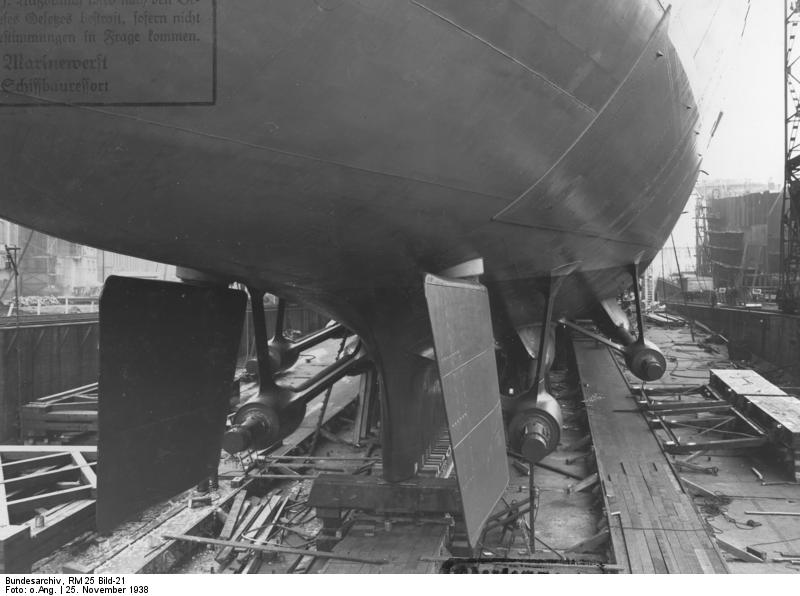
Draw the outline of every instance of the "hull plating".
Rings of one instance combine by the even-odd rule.
[[[654,1],[558,1],[376,0],[362,3],[339,0],[200,0],[194,4],[203,19],[194,38],[149,39],[163,29],[147,15],[100,10],[96,19],[140,19],[141,39],[128,51],[113,49],[111,101],[80,86],[55,92],[11,78],[0,86],[0,169],[3,181],[0,216],[75,242],[218,274],[316,305],[353,328],[372,344],[389,396],[384,404],[384,461],[395,479],[409,475],[428,433],[414,430],[425,417],[426,406],[387,374],[430,329],[421,299],[422,276],[480,256],[485,261],[485,282],[512,319],[534,320],[532,281],[562,264],[579,262],[578,271],[559,294],[557,312],[577,312],[629,282],[622,268],[637,259],[652,260],[678,217],[694,183],[714,113],[706,82],[730,36],[740,32],[745,2],[687,2],[673,12]],[[6,67],[42,54],[17,34],[1,33]],[[51,55],[89,60],[101,70],[101,56],[79,56],[82,41],[65,49],[49,48]]]

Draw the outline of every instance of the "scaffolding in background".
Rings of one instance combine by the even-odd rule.
[[[781,310],[788,313],[800,311],[800,146],[798,142],[798,133],[800,129],[800,81],[792,70],[800,56],[800,50],[795,46],[800,20],[800,11],[796,2],[786,0],[784,17],[784,61],[785,151],[784,186],[782,194],[781,232],[780,239],[780,266],[781,276],[777,302]]]

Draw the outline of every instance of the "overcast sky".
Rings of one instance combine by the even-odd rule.
[[[784,152],[784,92],[783,69],[784,61],[783,0],[752,0],[744,36],[735,52],[727,78],[723,108],[724,116],[703,161],[702,168],[708,174],[707,179],[732,179],[766,183],[772,180],[778,189],[782,185]],[[690,202],[676,226],[673,235],[682,271],[694,270],[695,240],[694,204]],[[666,274],[678,272],[672,242],[668,237],[663,257],[664,270]],[[659,254],[654,262],[655,274],[661,275],[662,258]]]
[[[771,178],[780,186],[783,166],[784,107],[783,90],[783,16],[784,0],[752,0],[745,33],[728,76],[723,119],[712,143],[704,159],[703,168],[711,178],[731,178],[767,181]]]

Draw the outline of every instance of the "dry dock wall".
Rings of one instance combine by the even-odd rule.
[[[98,323],[94,321],[8,327],[0,328],[0,442],[8,442],[19,438],[18,420],[19,406],[39,397],[95,382],[98,374]]]
[[[38,398],[84,385],[97,381],[99,361],[99,322],[95,321],[46,323],[41,325],[27,324],[19,326],[0,327],[0,443],[15,442],[19,437],[18,417],[20,406]],[[287,308],[285,329],[305,333],[318,329],[327,323],[328,319],[317,313],[303,308]],[[245,327],[240,345],[239,360],[241,366],[249,355],[255,355],[251,316],[248,310],[248,323]],[[275,324],[276,308],[267,308],[266,313],[267,329],[271,336]]]
[[[689,304],[671,304],[667,305],[670,311],[698,321],[727,338],[734,349],[739,348],[749,351],[777,367],[786,367],[787,373],[800,378],[800,316],[788,316],[778,312],[738,309]]]

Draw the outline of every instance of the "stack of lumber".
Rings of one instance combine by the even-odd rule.
[[[96,447],[0,446],[0,573],[30,573],[32,563],[54,551],[80,534],[93,528],[97,479],[93,468],[97,454]]]
[[[247,498],[244,492],[238,494],[232,503],[225,522],[219,536],[220,540],[235,542],[245,545],[257,545],[276,544],[275,540],[280,541],[281,529],[281,518],[288,512],[287,507],[294,505],[295,489],[275,491],[264,497],[253,497]],[[229,546],[218,546],[215,560],[219,565],[218,572],[250,574],[257,573],[268,554],[253,551],[246,548],[236,548]]]
[[[261,497],[246,495],[245,491],[240,491],[226,503],[231,505],[226,509],[220,508],[224,520],[221,530],[212,534],[218,537],[207,537],[210,532],[196,532],[177,534],[161,534],[162,538],[176,543],[197,546],[215,547],[213,573],[248,574],[279,570],[286,573],[308,573],[318,560],[330,559],[375,565],[387,564],[386,559],[335,553],[309,548],[316,540],[316,533],[308,530],[309,523],[316,517],[315,511],[305,499],[298,496],[304,489],[304,482],[296,482],[291,485],[276,489]],[[269,571],[261,568],[268,560],[273,566]],[[200,557],[204,566],[206,555],[201,553]]]
[[[96,437],[98,409],[98,383],[88,385],[40,398],[22,406],[20,412],[23,439],[27,441],[57,440],[64,443],[73,442],[77,436],[85,441],[84,436],[91,433]]]

